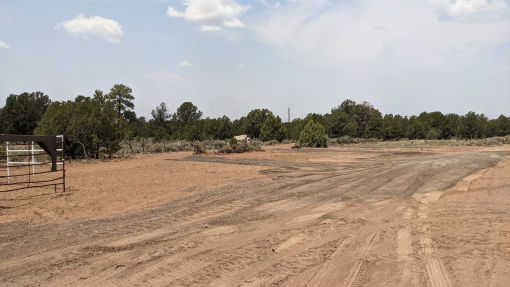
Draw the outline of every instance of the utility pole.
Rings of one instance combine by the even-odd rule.
[[[291,121],[290,110],[290,106],[288,109],[288,123],[292,122]]]

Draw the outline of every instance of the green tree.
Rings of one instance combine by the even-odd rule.
[[[459,126],[459,130],[458,134],[463,138],[470,139],[481,138],[485,137],[488,121],[487,117],[482,114],[477,114],[473,112],[469,112],[461,118]]]
[[[110,92],[106,95],[106,99],[113,102],[115,110],[117,111],[117,117],[118,121],[117,123],[117,127],[120,128],[125,117],[125,113],[133,110],[135,106],[133,102],[135,98],[132,94],[132,89],[122,84],[116,84],[111,88]]]
[[[68,101],[66,102],[53,102],[48,108],[46,112],[35,130],[35,135],[54,135],[65,134],[67,125],[68,127],[72,119],[72,109],[73,101]]]
[[[331,136],[337,137],[339,136],[348,135],[354,137],[367,138],[382,137],[383,123],[382,116],[380,112],[367,102],[360,104],[348,99],[341,103],[340,106],[333,108],[329,117],[329,126],[328,130]]]
[[[6,123],[2,117],[2,114],[3,110],[4,109],[0,108],[0,134],[6,133],[6,126],[5,128],[6,124]]]
[[[0,120],[3,132],[14,134],[33,134],[34,130],[37,126],[37,122],[42,118],[51,103],[49,97],[41,92],[35,92],[33,93],[23,93],[19,95],[11,95],[7,97],[5,106],[2,109],[0,113]]]
[[[156,126],[161,127],[165,126],[167,122],[170,118],[171,116],[168,111],[166,104],[167,103],[162,102],[161,104],[151,111],[151,114],[156,125]]]
[[[184,126],[183,133],[183,138],[189,141],[200,141],[205,139],[206,138],[204,129],[203,122],[199,121],[195,121],[195,122],[188,123],[188,124]]]
[[[425,128],[422,122],[418,120],[416,116],[411,116],[409,119],[408,127],[407,132],[407,137],[410,139],[424,139],[426,135],[425,132]]]
[[[490,124],[492,131],[490,136],[505,136],[510,135],[510,118],[505,117],[504,115],[500,115],[498,118],[490,121]]]
[[[98,105],[103,105],[108,101],[107,97],[102,90],[97,89],[96,91],[95,89],[93,96],[92,96],[95,103],[100,104]]]
[[[278,116],[274,117],[276,116],[272,115],[268,116],[262,125],[261,129],[260,138],[264,141],[274,140],[278,140],[280,141],[283,139],[285,135],[283,134],[281,118]]]
[[[323,115],[315,113],[309,113],[304,119],[305,122],[307,123],[311,120],[322,125],[327,131],[328,129],[328,115]]]
[[[98,159],[100,149],[103,147],[110,157],[119,149],[120,138],[118,129],[116,128],[117,112],[113,102],[105,100],[101,93],[96,92],[93,98],[81,96],[76,97],[75,101],[59,102],[52,103],[41,120],[36,130],[36,134],[47,135],[51,135],[64,134],[66,141],[66,152],[73,157],[78,156],[89,157],[93,155]]]
[[[349,136],[353,137],[357,136],[358,132],[358,126],[356,122],[345,112],[344,112],[339,109],[333,109],[328,117],[329,125],[329,136],[333,138],[344,136]]]
[[[194,105],[190,102],[184,102],[177,110],[175,114],[175,116],[176,120],[183,124],[187,124],[196,121],[200,120],[201,116],[202,116],[202,112],[198,110],[197,106]]]
[[[269,116],[274,116],[272,112],[266,109],[257,109],[250,111],[246,117],[246,130],[245,130],[247,135],[252,138],[260,138],[262,125],[266,120]]]
[[[441,134],[441,138],[444,139],[449,139],[457,136],[457,132],[459,124],[460,118],[457,114],[448,114],[443,117],[443,120],[441,124],[441,130],[440,128]]]
[[[283,123],[280,128],[275,139],[281,142],[285,139],[287,139],[289,138],[288,123]]]
[[[303,119],[297,118],[293,120],[292,121],[288,126],[288,138],[294,140],[298,140],[301,132],[306,124],[306,123]]]
[[[353,120],[357,123],[357,137],[363,138],[372,137],[377,133],[381,132],[382,117],[379,111],[367,102],[363,102],[362,104],[356,104],[354,107],[354,112],[352,115]]]
[[[206,136],[209,138],[218,139],[222,140],[232,138],[233,134],[232,129],[233,131],[233,126],[231,120],[227,116],[223,116],[223,117],[215,119],[208,118],[204,120],[203,119],[206,131]]]
[[[347,114],[352,116],[353,115],[356,113],[356,106],[357,106],[356,102],[349,99],[345,100],[344,100],[338,108],[336,108],[338,111],[343,112]]]
[[[384,116],[383,121],[383,135],[385,140],[397,139],[404,138],[406,135],[407,127],[406,129],[407,124],[405,119],[399,115],[396,115],[388,114]]]
[[[218,139],[228,139],[233,137],[233,125],[231,121],[227,116],[222,116],[224,117],[217,119],[219,127],[215,138]]]
[[[239,119],[233,121],[232,126],[233,131],[233,135],[241,135],[246,134],[247,124],[247,118],[243,116]]]
[[[320,124],[312,120],[310,120],[306,125],[300,135],[298,143],[300,146],[313,147],[327,147],[328,145],[326,132],[324,127]]]
[[[369,138],[380,138],[382,133],[383,124],[382,115],[378,110],[374,108],[374,109],[370,110],[370,112],[368,116],[368,120],[366,126],[364,126],[362,137]],[[360,131],[359,127],[357,131]]]
[[[93,115],[95,112],[95,108],[89,98],[82,97],[78,97],[76,102],[72,101],[52,103],[47,112],[44,116],[36,130],[36,134],[45,135],[51,135],[64,134],[66,141],[71,142],[71,149],[67,149],[74,157],[77,148],[79,149],[82,156],[87,157],[94,146],[94,135],[97,130],[96,126],[97,122]]]
[[[416,119],[421,122],[425,130],[425,134],[427,139],[437,139],[442,137],[443,133],[442,129],[444,125],[445,121],[445,116],[440,112],[434,112],[428,113],[423,111]]]
[[[441,133],[435,128],[430,128],[427,133],[426,137],[428,140],[432,140],[439,139],[441,135]]]
[[[145,117],[140,117],[138,118],[130,119],[126,128],[126,134],[125,132],[126,137],[125,139],[130,148],[131,152],[135,153],[136,152],[133,147],[132,142],[133,141],[137,142],[141,142],[142,152],[145,152],[145,141],[149,136],[148,124],[147,123]]]

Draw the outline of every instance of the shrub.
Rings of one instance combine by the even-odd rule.
[[[433,128],[432,128],[427,132],[426,137],[429,140],[434,140],[439,138],[440,137],[440,133],[437,129]]]
[[[197,141],[193,143],[193,150],[194,154],[203,154],[207,153],[206,145],[203,143]]]
[[[180,151],[189,151],[194,150],[194,147],[192,143],[185,141],[177,141],[166,145],[165,147],[165,151],[179,152]]]
[[[328,147],[328,140],[326,135],[325,128],[320,124],[312,120],[310,120],[306,125],[300,135],[298,142],[298,146],[315,147]]]
[[[216,152],[221,153],[229,154],[232,153],[240,153],[258,151],[262,151],[260,145],[251,143],[242,142],[240,143],[234,144],[232,145],[230,144],[221,149],[220,149]]]
[[[504,137],[491,137],[486,139],[487,145],[502,145],[506,143],[506,138]]]
[[[220,149],[224,147],[227,143],[225,141],[221,140],[215,140],[211,142],[210,142],[207,144],[206,144],[209,148],[209,146],[213,148],[214,149]]]
[[[349,136],[343,136],[336,139],[336,141],[337,144],[348,144],[359,143],[359,140],[356,139]]]
[[[263,143],[265,144],[263,145],[275,145],[281,143],[277,140],[271,140]]]
[[[159,145],[156,145],[153,150],[153,152],[158,153],[163,152],[163,147]]]

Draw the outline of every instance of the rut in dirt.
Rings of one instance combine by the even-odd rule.
[[[493,166],[510,154],[502,152],[467,152],[452,154],[399,153],[389,156],[382,152],[379,156],[353,163],[336,163],[290,162],[270,160],[236,159],[221,157],[190,157],[183,159],[189,161],[205,161],[226,164],[267,166],[262,172],[266,177],[232,184],[210,192],[192,195],[186,198],[166,203],[156,208],[116,217],[97,220],[83,220],[57,225],[30,226],[23,222],[0,224],[0,263],[0,281],[5,282],[27,281],[32,283],[47,277],[47,285],[56,284],[56,279],[49,275],[64,269],[71,273],[83,271],[84,266],[106,264],[110,255],[124,254],[135,264],[124,263],[112,273],[112,282],[122,282],[130,273],[151,274],[153,266],[162,267],[162,262],[179,270],[179,261],[208,262],[205,266],[197,264],[198,269],[185,272],[174,278],[175,286],[192,283],[198,286],[212,284],[230,273],[234,281],[248,278],[250,266],[254,266],[264,259],[272,264],[256,267],[258,271],[251,275],[270,284],[283,285],[307,270],[313,269],[331,257],[346,237],[319,227],[312,226],[314,222],[327,222],[329,211],[320,210],[321,207],[342,202],[381,201],[398,198],[405,199],[414,194],[446,189],[476,171]],[[282,262],[274,258],[273,246],[283,243],[287,238],[308,230],[312,239],[314,235],[324,233],[324,238],[301,253],[288,254]],[[206,245],[203,238],[212,236],[204,233],[204,228],[211,229],[233,225],[235,232],[248,228],[242,237],[233,237],[232,242],[216,242]],[[352,269],[347,286],[359,286],[365,280],[366,254],[360,257]],[[353,220],[337,226],[338,230],[354,230],[364,227],[363,218]],[[113,242],[138,234],[147,234],[127,244],[112,247],[104,242]],[[278,270],[281,275],[276,282],[271,270]],[[264,222],[267,230],[259,231],[256,227]],[[431,273],[436,274],[435,267],[431,265]],[[273,204],[277,208],[267,209]],[[30,256],[34,259],[22,261]],[[373,238],[380,238],[378,232]]]

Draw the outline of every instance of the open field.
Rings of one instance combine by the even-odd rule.
[[[510,286],[510,146],[484,147],[453,146],[425,143],[394,142],[353,145],[323,149],[292,150],[288,144],[266,147],[264,152],[229,155],[193,156],[189,153],[146,155],[131,159],[106,162],[75,162],[68,165],[69,193],[56,195],[50,190],[34,190],[0,195],[0,286],[343,286],[347,287],[372,286]]]

